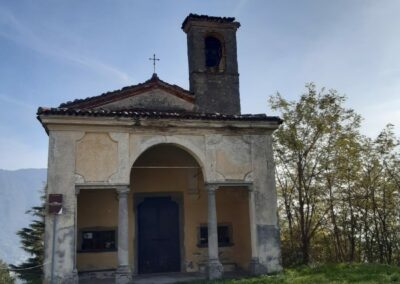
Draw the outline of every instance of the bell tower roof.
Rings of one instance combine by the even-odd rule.
[[[192,24],[198,25],[202,25],[211,26],[216,24],[220,26],[226,24],[224,25],[229,25],[238,28],[240,27],[240,23],[235,21],[235,17],[220,17],[204,15],[192,14],[191,12],[185,19],[182,24],[182,29],[187,33],[190,28]]]

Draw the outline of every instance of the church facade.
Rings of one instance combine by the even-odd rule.
[[[155,273],[184,272],[202,273],[210,279],[216,279],[231,271],[240,271],[255,274],[272,273],[281,270],[277,204],[271,134],[280,126],[281,119],[262,114],[245,115],[240,113],[239,80],[236,46],[236,32],[240,25],[234,18],[209,17],[191,14],[183,21],[182,28],[187,35],[190,91],[163,81],[155,74],[146,82],[94,97],[68,102],[54,108],[39,108],[38,117],[49,137],[48,183],[47,187],[48,213],[45,218],[45,264],[44,271],[46,283],[76,283],[85,276],[98,277],[111,274],[116,283],[132,283],[136,276]],[[59,206],[59,211],[50,209]]]

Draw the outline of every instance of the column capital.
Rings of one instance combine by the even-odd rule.
[[[209,192],[216,192],[219,187],[220,186],[216,184],[206,183],[205,185],[205,189]]]
[[[119,197],[121,197],[126,196],[129,192],[130,190],[129,185],[120,185],[122,186],[117,186],[116,188],[116,192],[117,192]]]

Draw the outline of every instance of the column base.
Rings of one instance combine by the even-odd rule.
[[[64,284],[77,284],[79,283],[79,279],[77,270],[74,270],[74,271],[68,274],[63,277],[58,276],[54,276],[53,282],[51,278],[51,277],[44,278],[42,283],[45,284],[59,283]]]
[[[119,266],[116,271],[115,276],[115,283],[118,284],[125,284],[132,283],[132,274],[130,269],[129,266]]]
[[[208,260],[208,279],[212,280],[221,278],[223,275],[223,267],[219,260],[218,259]]]
[[[252,275],[258,275],[265,274],[267,273],[267,269],[261,264],[260,263],[258,257],[253,257],[250,262],[249,270]]]

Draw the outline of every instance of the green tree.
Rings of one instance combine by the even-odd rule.
[[[26,261],[18,265],[9,265],[15,272],[19,278],[29,283],[42,283],[42,273],[43,275],[42,267],[44,259],[44,239],[43,241],[44,233],[44,205],[32,207],[27,213],[35,217],[35,219],[30,223],[28,227],[23,228],[16,233],[21,238],[22,249],[26,251],[30,256]]]
[[[302,95],[298,101],[287,101],[278,94],[269,98],[272,109],[280,112],[284,122],[274,134],[274,146],[277,174],[283,260],[285,264],[308,263],[312,261],[325,262],[341,262],[346,261],[377,262],[391,264],[400,264],[400,144],[394,133],[392,124],[385,127],[375,140],[359,134],[361,117],[352,110],[344,107],[345,97],[340,95],[335,91],[322,89],[318,92],[314,84],[308,84],[306,93]]]
[[[310,262],[311,243],[318,231],[329,222],[335,228],[334,209],[334,195],[336,180],[335,165],[338,160],[339,151],[338,144],[346,137],[356,137],[361,118],[353,110],[342,107],[346,97],[340,95],[335,91],[322,89],[318,92],[314,84],[306,85],[307,91],[297,102],[285,100],[280,94],[271,97],[269,101],[272,109],[280,112],[285,123],[274,133],[278,188],[281,199],[280,205],[285,216],[282,226],[283,232],[287,231],[287,237],[283,237],[283,242],[289,242],[289,252],[300,251],[299,255],[293,257],[302,263],[306,264]]]
[[[376,262],[392,264],[393,263],[399,263],[400,257],[400,209],[399,205],[400,201],[400,194],[399,180],[400,166],[399,143],[394,135],[393,126],[389,124],[378,136],[375,140],[369,139],[365,139],[363,147],[364,151],[363,168],[360,179],[360,186],[364,192],[364,197],[361,206],[361,219],[363,242],[362,241],[363,260],[371,262]]]
[[[12,276],[11,278],[10,272],[6,264],[1,259],[0,261],[0,283],[5,284],[14,284],[15,282],[15,281]]]

